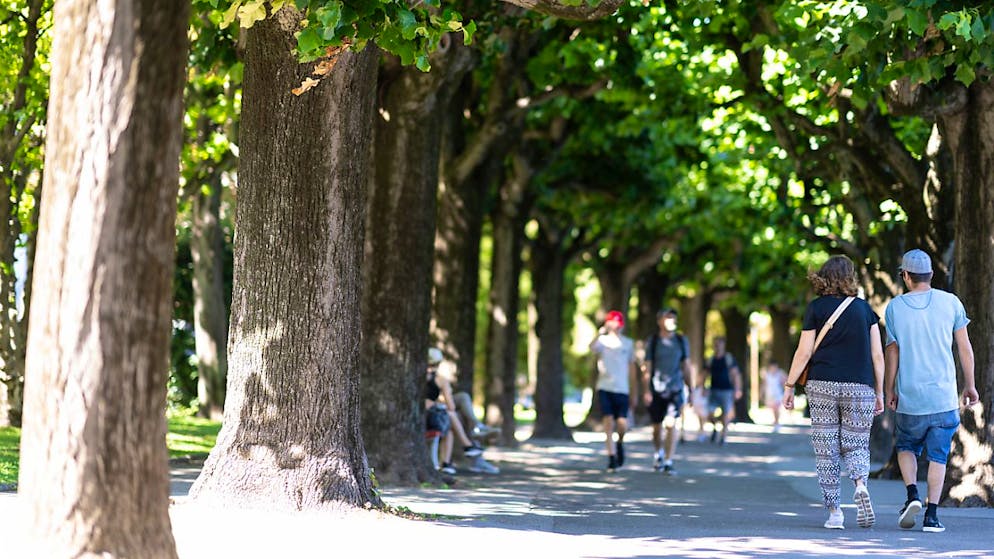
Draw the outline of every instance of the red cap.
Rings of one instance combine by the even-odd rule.
[[[618,321],[619,325],[623,327],[625,322],[624,316],[621,312],[616,310],[611,310],[613,311],[608,312],[605,318],[605,321]]]

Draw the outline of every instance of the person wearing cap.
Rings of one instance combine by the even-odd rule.
[[[887,330],[885,387],[888,408],[896,411],[896,447],[899,466],[907,489],[907,500],[899,513],[898,524],[903,529],[914,529],[917,514],[922,508],[917,487],[917,457],[926,446],[929,465],[927,476],[927,506],[923,521],[923,532],[943,532],[945,527],[937,519],[937,504],[941,494],[952,438],[960,422],[959,410],[960,402],[968,407],[978,403],[979,397],[975,384],[973,349],[967,332],[968,318],[962,303],[955,295],[931,286],[933,273],[931,259],[923,250],[913,249],[904,254],[899,272],[908,291],[891,300],[885,312]],[[964,380],[962,396],[958,395],[955,363],[951,348],[955,340]]]
[[[844,255],[831,256],[820,269],[807,277],[818,297],[808,304],[803,318],[801,335],[785,383],[784,408],[794,409],[794,388],[805,367],[810,366],[807,381],[804,385],[811,416],[810,438],[816,459],[816,471],[828,517],[823,526],[828,529],[844,529],[844,515],[841,505],[841,461],[847,464],[848,476],[854,484],[853,500],[856,505],[857,525],[869,529],[876,521],[867,485],[870,466],[869,438],[874,416],[883,412],[884,359],[878,316],[864,299],[857,297],[859,289],[853,261]]]
[[[613,471],[622,466],[625,459],[623,440],[628,427],[628,417],[631,411],[630,388],[635,383],[635,357],[633,340],[621,334],[624,324],[624,315],[615,309],[606,314],[604,325],[588,347],[597,355],[598,379],[596,385],[597,395],[601,410],[603,429],[606,437],[605,445],[608,456],[608,471]],[[617,432],[617,442],[613,437]]]
[[[661,471],[666,475],[674,475],[673,457],[677,442],[675,433],[676,421],[684,404],[684,385],[694,391],[694,372],[690,362],[689,344],[685,336],[677,333],[677,311],[670,307],[657,312],[658,332],[646,339],[646,349],[642,380],[644,397],[653,426],[652,437],[654,448],[654,471]],[[662,429],[665,423],[666,433],[664,447],[662,438]]]
[[[444,375],[439,374],[439,368],[445,358],[442,351],[436,348],[430,348],[428,352],[428,363],[425,390],[426,428],[439,431],[442,437],[439,452],[441,456],[440,471],[453,476],[456,472],[452,462],[454,438],[458,438],[467,457],[477,457],[482,455],[483,449],[468,437],[455,410],[450,380]]]

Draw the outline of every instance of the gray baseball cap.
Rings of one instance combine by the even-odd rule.
[[[931,259],[927,253],[919,249],[914,249],[904,253],[900,270],[915,274],[924,274],[933,273]]]

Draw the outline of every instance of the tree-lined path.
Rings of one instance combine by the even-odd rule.
[[[345,516],[242,511],[217,511],[191,503],[185,496],[196,473],[196,468],[174,468],[172,517],[179,555],[184,558],[279,556],[301,558],[330,557],[349,550],[377,556],[438,557],[440,548],[477,557],[726,557],[918,557],[923,556],[994,557],[990,533],[994,511],[983,508],[944,508],[942,513],[948,529],[943,535],[899,530],[895,516],[904,496],[901,481],[870,480],[878,522],[868,531],[855,526],[855,512],[848,490],[842,492],[848,527],[843,531],[826,531],[806,425],[793,425],[774,435],[767,426],[737,425],[724,446],[693,442],[680,445],[679,475],[670,478],[652,471],[647,428],[636,429],[628,438],[631,460],[615,475],[602,472],[601,441],[597,435],[578,436],[579,442],[533,441],[513,450],[488,450],[503,472],[495,476],[462,474],[453,488],[387,488],[382,499],[396,509],[431,515],[428,520],[407,519],[372,513]],[[6,493],[0,497],[0,523],[5,543],[17,532],[17,497]]]

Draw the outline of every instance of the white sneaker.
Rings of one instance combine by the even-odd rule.
[[[476,473],[496,474],[500,474],[500,469],[486,461],[481,459],[475,462],[468,467],[469,471]]]
[[[824,523],[824,527],[828,529],[844,529],[844,514],[840,508],[837,512],[830,512],[828,520]]]
[[[874,525],[875,521],[875,516],[869,494],[865,485],[856,488],[854,495],[854,499],[857,509],[857,524],[861,527],[868,528]]]

